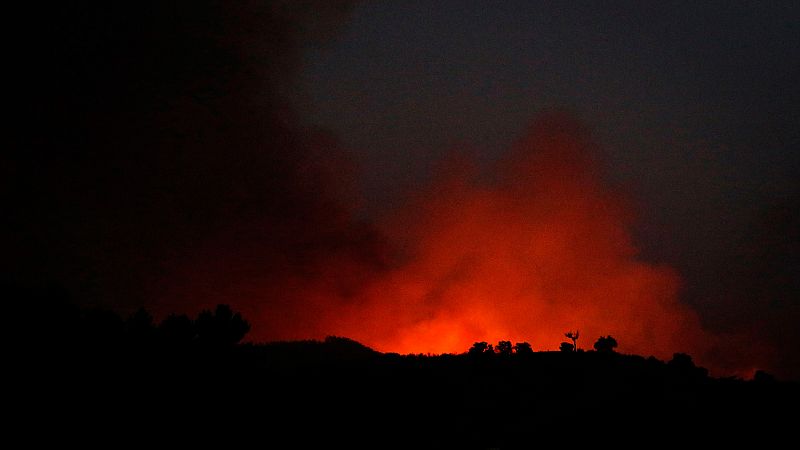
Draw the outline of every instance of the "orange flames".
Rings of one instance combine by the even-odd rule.
[[[629,232],[632,217],[620,196],[604,186],[590,156],[591,142],[576,124],[562,118],[541,119],[490,174],[481,173],[465,158],[453,158],[440,166],[432,184],[411,196],[405,207],[381,221],[378,232],[380,264],[367,261],[352,249],[370,231],[343,225],[329,232],[336,242],[299,270],[283,269],[269,257],[278,270],[240,282],[223,296],[241,300],[232,302],[253,319],[253,340],[319,338],[328,335],[348,336],[378,350],[411,353],[464,352],[474,341],[529,341],[535,350],[557,349],[565,331],[578,328],[582,332],[577,346],[588,349],[600,335],[613,335],[620,343],[619,351],[669,358],[674,351],[700,355],[706,346],[696,314],[678,301],[680,281],[673,269],[639,260]]]
[[[463,161],[444,165],[436,182],[414,198],[407,210],[390,220],[387,229],[394,242],[402,242],[408,262],[370,285],[358,310],[347,312],[348,317],[335,332],[353,337],[382,350],[405,352],[462,352],[476,341],[496,342],[501,339],[531,342],[534,348],[556,349],[567,329],[581,328],[584,339],[577,343],[589,349],[598,336],[610,334],[618,338],[623,351],[667,356],[676,351],[694,351],[701,342],[697,317],[678,301],[679,278],[672,269],[639,261],[628,231],[631,216],[616,196],[604,188],[586,152],[589,142],[570,121],[555,119],[540,122],[500,165],[491,182],[480,182],[478,173]]]

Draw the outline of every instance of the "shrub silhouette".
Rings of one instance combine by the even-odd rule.
[[[129,343],[136,346],[150,345],[154,343],[156,330],[153,322],[153,318],[144,308],[140,308],[126,320],[124,325],[125,329],[126,337]]]
[[[697,380],[707,377],[708,373],[707,369],[695,365],[690,355],[683,353],[675,353],[672,359],[667,363],[667,367],[671,370],[672,374],[683,380]]]
[[[562,352],[574,352],[574,348],[573,344],[566,342],[562,342],[560,345],[559,350]]]
[[[468,352],[469,355],[477,355],[488,354],[493,353],[493,349],[492,345],[484,341],[479,342],[475,342]]]
[[[170,345],[183,346],[189,345],[196,340],[196,332],[194,322],[185,314],[175,315],[177,314],[170,314],[159,324],[158,329],[159,337],[166,343]]]
[[[533,354],[533,351],[530,344],[527,342],[519,342],[515,344],[513,348],[515,353],[519,355],[529,355]]]
[[[241,317],[240,313],[234,313],[228,305],[218,305],[213,314],[207,310],[201,312],[198,316],[195,322],[195,326],[198,340],[202,345],[219,346],[232,346],[239,342],[246,334],[250,329],[249,323]]]
[[[672,359],[666,364],[669,366],[677,370],[690,370],[695,368],[695,365],[690,355],[683,353],[674,353]]]
[[[754,374],[753,381],[757,383],[767,384],[776,382],[775,376],[769,373],[762,370],[756,370]]]
[[[498,354],[503,355],[511,355],[513,350],[513,349],[512,345],[510,341],[499,341],[495,349]]]
[[[614,352],[614,350],[618,345],[617,341],[610,335],[605,337],[601,336],[594,344],[594,349],[599,352],[606,353]]]

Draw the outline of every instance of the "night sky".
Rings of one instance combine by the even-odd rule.
[[[81,302],[130,311],[143,304],[159,315],[229,302],[251,319],[254,339],[296,339],[345,334],[384,351],[464,351],[473,340],[529,339],[535,349],[555,349],[568,328],[616,336],[621,350],[660,356],[686,350],[719,375],[765,369],[786,377],[800,378],[800,262],[798,208],[800,169],[800,5],[796,2],[432,2],[242,2],[187,1],[115,3],[80,1],[56,7],[16,7],[11,72],[12,139],[1,165],[8,231],[3,233],[3,276],[29,285],[62,285]]]

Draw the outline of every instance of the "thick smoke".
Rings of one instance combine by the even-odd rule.
[[[344,203],[349,187],[344,184],[350,164],[333,137],[300,126],[284,98],[299,67],[302,46],[328,37],[349,11],[347,2],[219,1],[180,1],[108,2],[80,1],[67,4],[20,6],[14,11],[20,39],[20,59],[14,64],[18,83],[12,105],[20,122],[11,151],[3,156],[5,192],[11,195],[8,212],[12,233],[3,235],[3,275],[19,282],[63,284],[84,301],[130,309],[144,303],[161,311],[201,307],[200,301],[220,298],[211,294],[254,267],[268,274],[285,265],[278,256],[316,253],[326,236],[348,227]],[[189,260],[232,255],[245,262],[228,261],[213,280],[191,276],[209,294],[193,298],[167,298],[166,292],[182,277]]]
[[[99,2],[81,1],[51,9],[16,12],[23,43],[13,106],[20,125],[2,165],[9,233],[3,234],[3,274],[18,283],[61,283],[83,301],[129,312],[143,303],[159,315],[174,311],[192,312],[224,301],[243,311],[253,323],[252,340],[317,338],[330,334],[345,335],[387,352],[462,352],[474,341],[529,340],[536,349],[556,349],[566,330],[581,329],[580,347],[589,348],[597,336],[611,334],[620,341],[620,350],[666,357],[681,350],[726,369],[738,369],[736,348],[746,349],[740,360],[775,365],[780,352],[759,357],[747,337],[765,330],[738,330],[730,342],[704,335],[695,314],[678,300],[682,283],[674,269],[642,261],[628,231],[634,219],[622,196],[604,186],[591,158],[592,142],[568,117],[542,117],[495,168],[482,172],[468,158],[457,155],[441,163],[431,183],[410,193],[403,207],[372,223],[355,219],[357,166],[330,134],[306,127],[283,98],[292,87],[304,44],[329,39],[347,16],[348,2]],[[784,325],[796,323],[795,296],[785,300],[792,311]],[[766,256],[781,261],[782,246],[775,244]],[[751,286],[750,292],[770,293],[771,286]],[[759,342],[779,342],[774,336]]]
[[[465,157],[455,157],[441,164],[432,184],[411,195],[407,206],[384,220],[382,230],[388,241],[388,267],[370,272],[352,261],[336,257],[319,269],[321,277],[311,283],[293,283],[285,294],[294,296],[287,309],[265,300],[262,332],[269,337],[300,337],[311,329],[350,336],[384,351],[415,352],[461,352],[474,341],[527,340],[540,349],[556,349],[566,330],[579,328],[584,338],[578,343],[588,349],[599,335],[612,334],[621,342],[621,350],[667,357],[678,350],[700,355],[707,345],[695,314],[678,301],[680,279],[670,267],[656,266],[639,260],[628,230],[632,216],[618,195],[604,187],[589,156],[591,143],[577,124],[562,116],[542,117],[491,174],[482,174]],[[287,316],[314,325],[287,329],[281,326]],[[337,285],[355,278],[355,292]]]
[[[681,350],[701,357],[714,341],[703,334],[696,315],[679,301],[680,279],[673,269],[640,261],[629,232],[633,216],[620,195],[604,186],[591,158],[592,142],[575,122],[562,115],[537,119],[529,132],[490,173],[482,173],[464,156],[455,155],[440,165],[430,185],[409,194],[407,205],[383,219],[377,229],[345,218],[323,222],[287,221],[285,229],[266,228],[257,223],[200,244],[192,257],[181,261],[184,283],[171,278],[166,303],[187,296],[187,302],[231,301],[255,318],[254,340],[319,338],[327,334],[347,335],[383,351],[412,352],[461,352],[480,339],[493,342],[503,339],[531,342],[536,349],[556,349],[566,330],[580,329],[583,337],[578,344],[588,349],[598,336],[611,334],[621,342],[621,350],[666,358]]]

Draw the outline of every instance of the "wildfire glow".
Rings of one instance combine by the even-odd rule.
[[[501,339],[531,342],[535,348],[556,348],[567,329],[580,328],[585,339],[577,344],[590,348],[597,336],[611,334],[618,337],[624,351],[670,355],[675,351],[694,351],[701,342],[699,323],[693,313],[678,302],[679,278],[669,267],[651,265],[639,260],[628,231],[631,216],[616,196],[603,187],[585,151],[589,143],[575,125],[561,119],[540,122],[501,165],[494,181],[478,183],[479,174],[464,161],[444,165],[435,183],[417,195],[410,206],[388,222],[387,233],[407,251],[408,262],[373,282],[364,290],[356,307],[346,313],[336,332],[357,338],[380,349],[402,352],[462,352],[478,339],[494,343]]]
[[[598,336],[612,334],[620,343],[621,351],[668,357],[678,350],[700,355],[707,344],[695,314],[678,301],[679,278],[673,269],[641,261],[629,233],[632,217],[619,195],[604,186],[587,151],[592,143],[575,123],[558,117],[538,121],[488,177],[462,157],[441,164],[432,184],[413,194],[405,206],[384,219],[379,225],[381,265],[365,262],[356,245],[333,245],[301,267],[238,283],[224,296],[243,299],[239,305],[254,321],[254,339],[302,339],[332,335],[347,336],[379,350],[406,353],[464,352],[474,341],[529,341],[535,349],[556,349],[568,329],[581,329],[580,347],[589,349]],[[333,231],[334,241],[344,235],[358,243],[365,231]]]

